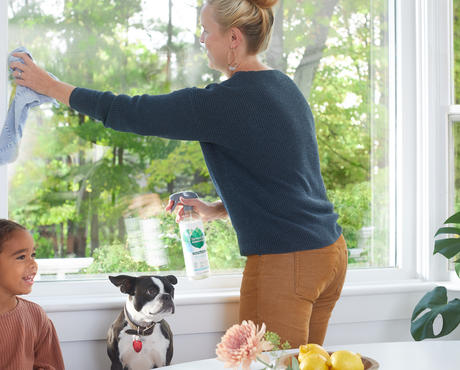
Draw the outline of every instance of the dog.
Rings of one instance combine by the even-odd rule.
[[[177,282],[177,278],[173,275],[163,276],[145,276],[135,277],[124,275],[109,276],[109,280],[124,293],[128,294],[126,304],[116,320],[112,324],[107,335],[107,353],[112,362],[111,370],[144,370],[170,365],[173,354],[173,336],[169,325],[164,318],[175,313],[174,296],[174,286]]]

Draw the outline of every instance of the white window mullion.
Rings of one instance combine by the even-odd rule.
[[[447,120],[448,109],[451,99],[452,84],[451,65],[451,28],[452,16],[450,0],[433,1],[429,0],[416,0],[416,33],[417,63],[415,67],[417,76],[417,115],[416,120],[417,130],[416,134],[417,140],[417,185],[416,189],[417,197],[417,223],[416,242],[419,249],[418,274],[423,278],[429,280],[448,280],[447,261],[441,256],[432,254],[434,245],[434,234],[449,214],[449,159],[448,150],[449,136]]]
[[[0,131],[3,126],[6,115],[7,103],[7,64],[6,57],[8,53],[8,30],[7,1],[0,1]],[[0,218],[6,218],[8,214],[7,198],[7,166],[0,166]]]
[[[396,1],[396,117],[396,205],[397,235],[397,266],[399,270],[405,271],[407,277],[416,277],[417,246],[415,239],[416,231],[416,195],[414,190],[417,186],[416,175],[416,153],[417,141],[414,133],[416,129],[416,75],[414,66],[416,62],[416,36],[415,1]]]

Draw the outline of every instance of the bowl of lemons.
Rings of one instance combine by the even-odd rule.
[[[378,362],[373,359],[348,350],[341,350],[333,352],[329,352],[319,345],[311,343],[312,344],[301,345],[298,352],[285,355],[280,358],[279,364],[282,368],[296,370],[294,369],[307,370],[375,370],[380,368]]]

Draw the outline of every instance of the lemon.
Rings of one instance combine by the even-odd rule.
[[[313,352],[310,351],[309,353],[305,354],[303,358],[300,362],[300,367],[299,365],[300,370],[329,370],[328,361],[324,356],[319,353]]]
[[[299,361],[301,361],[304,356],[310,352],[322,354],[321,355],[326,358],[327,361],[330,361],[330,356],[328,352],[321,346],[317,344],[311,343],[308,344],[299,346]]]
[[[353,352],[345,350],[335,351],[331,356],[331,363],[332,365],[330,369],[333,370],[364,370],[364,365],[359,355]]]

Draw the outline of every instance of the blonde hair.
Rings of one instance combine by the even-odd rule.
[[[214,7],[215,17],[216,21],[222,28],[225,31],[233,27],[237,28],[245,35],[247,42],[247,52],[250,54],[257,54],[265,50],[268,46],[271,35],[271,31],[274,19],[272,8],[279,0],[207,0],[208,4]]]

